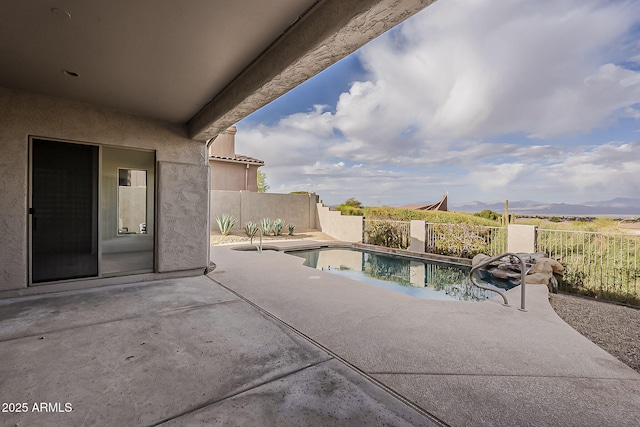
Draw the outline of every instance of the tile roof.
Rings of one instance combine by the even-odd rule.
[[[245,163],[259,164],[264,165],[264,161],[262,160],[247,156],[237,154],[232,157],[228,156],[223,156],[213,155],[209,156],[210,159],[228,161],[232,161],[236,162]]]

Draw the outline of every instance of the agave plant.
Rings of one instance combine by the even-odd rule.
[[[272,223],[271,219],[267,218],[263,218],[259,223],[259,225],[265,235],[266,235],[272,232],[273,223]]]
[[[288,235],[294,235],[295,225],[291,223],[287,225],[288,229]]]
[[[247,236],[250,237],[254,237],[257,232],[258,228],[258,224],[250,221],[244,224],[244,230]]]
[[[272,227],[272,231],[275,237],[281,235],[284,227],[284,220],[283,220],[279,218],[273,222]]]
[[[216,221],[222,235],[228,235],[230,231],[237,222],[237,218],[231,215],[227,214],[223,214],[221,217],[219,216],[216,217]]]

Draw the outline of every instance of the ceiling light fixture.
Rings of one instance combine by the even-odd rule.
[[[72,71],[66,70],[61,70],[63,74],[64,74],[68,76],[74,77],[78,77],[80,75],[77,73]]]

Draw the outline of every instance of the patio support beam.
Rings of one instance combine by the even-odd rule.
[[[320,0],[225,88],[187,123],[190,138],[197,140],[208,140],[248,115],[267,104],[356,50],[368,42],[431,4],[436,0]]]

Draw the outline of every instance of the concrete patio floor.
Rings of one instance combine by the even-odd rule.
[[[9,405],[0,412],[0,426],[51,426],[258,425],[434,425],[429,420],[324,351],[206,277],[197,277],[6,300],[0,300],[0,392],[2,403],[20,403],[21,414]]]
[[[497,301],[473,302],[424,301],[304,267],[301,259],[276,252],[241,252],[217,245],[210,254],[217,267],[209,276],[0,300],[0,389],[1,402],[27,403],[27,413],[0,412],[0,425],[350,425],[374,425],[635,426],[640,425],[640,376],[565,324],[550,307],[544,287],[528,287],[527,312],[501,306]],[[43,401],[55,412],[33,411]],[[514,306],[520,293],[510,290]],[[64,413],[66,402],[73,410]]]

